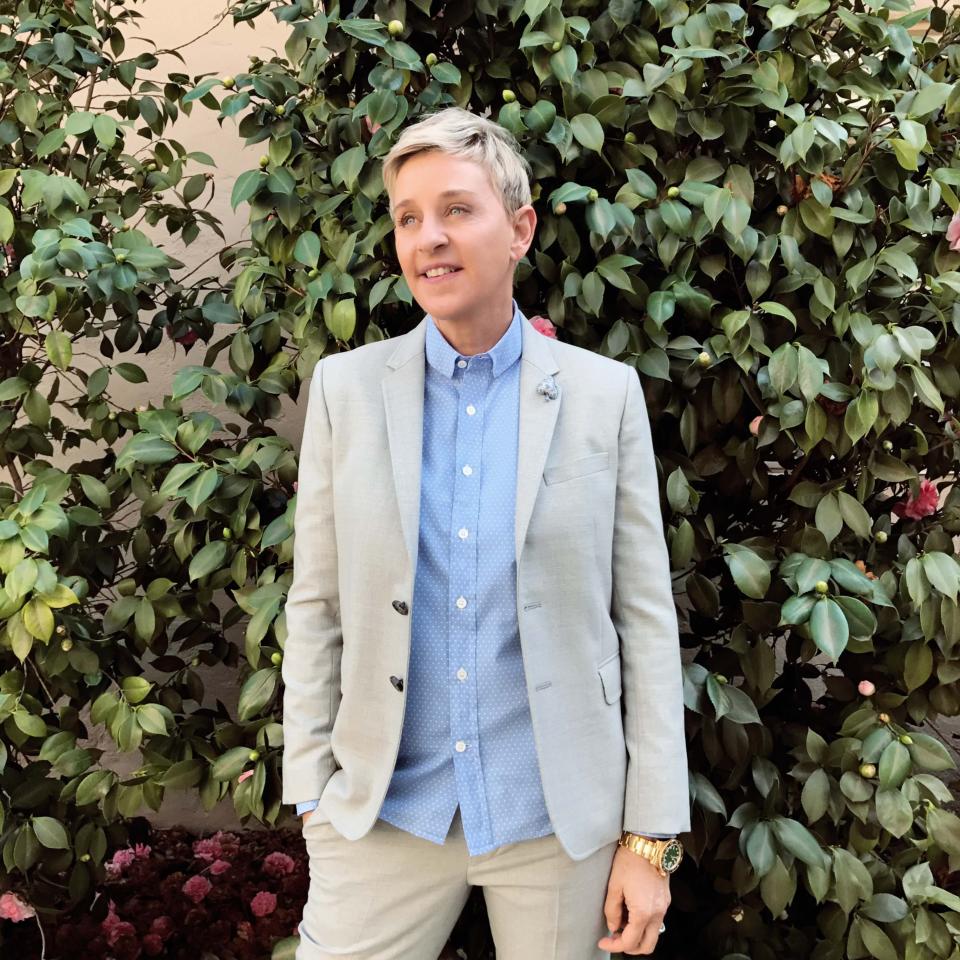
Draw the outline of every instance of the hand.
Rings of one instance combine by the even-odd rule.
[[[660,927],[671,900],[669,890],[669,875],[663,878],[649,861],[624,847],[618,847],[612,864],[604,908],[607,927],[614,932],[612,936],[604,937],[597,942],[598,949],[614,953],[633,955],[653,953],[659,936]]]
[[[312,810],[306,810],[301,816],[302,822],[304,823],[307,821],[314,811]]]

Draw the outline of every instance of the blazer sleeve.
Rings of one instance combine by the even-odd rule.
[[[286,637],[281,672],[284,685],[282,723],[283,728],[282,803],[296,803],[318,798],[337,767],[330,744],[336,700],[334,686],[339,683],[342,636],[339,605],[338,562],[334,522],[331,439],[332,431],[324,394],[324,361],[316,364],[309,389],[299,461],[297,497],[294,516],[293,576],[286,599]]]
[[[613,544],[613,582],[611,616],[620,639],[624,736],[627,760],[623,829],[636,833],[651,831],[673,836],[690,830],[690,808],[678,622],[673,595],[669,557],[664,537],[657,472],[646,405],[636,369],[626,364],[626,395],[621,422]]]

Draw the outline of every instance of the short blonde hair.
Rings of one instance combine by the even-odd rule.
[[[435,151],[476,162],[485,169],[508,214],[512,216],[520,207],[531,203],[531,191],[529,183],[531,168],[512,133],[492,120],[454,106],[431,113],[404,129],[383,161],[382,176],[390,201],[391,217],[393,213],[392,194],[400,168],[410,158],[421,153]]]

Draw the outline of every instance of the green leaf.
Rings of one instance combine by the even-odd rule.
[[[297,260],[308,267],[316,268],[321,254],[321,242],[318,236],[312,231],[306,231],[301,234],[297,240],[294,251],[294,255]]]
[[[44,343],[45,350],[52,363],[60,370],[65,370],[69,368],[72,358],[72,342],[69,336],[60,331],[52,331],[46,335]]]
[[[960,568],[953,556],[940,552],[935,551],[924,553],[920,559],[926,576],[932,586],[956,603],[958,591],[960,587]]]
[[[38,841],[45,847],[52,849],[70,849],[70,843],[66,830],[60,822],[52,817],[46,816],[38,816],[31,819],[31,824]]]
[[[331,334],[339,340],[348,341],[354,334],[356,323],[356,301],[352,298],[338,300],[333,308],[330,319],[327,324]]]
[[[22,610],[23,623],[29,633],[35,638],[46,642],[52,637],[55,626],[54,618],[50,607],[43,601],[36,597],[26,604]]]
[[[956,765],[945,745],[932,736],[912,731],[910,735],[913,742],[908,747],[913,762],[921,768],[935,772],[940,772],[950,769],[955,769]]]
[[[241,689],[238,705],[238,720],[247,721],[259,714],[272,698],[276,689],[279,673],[275,667],[269,667],[255,672],[248,678]]]
[[[231,195],[231,207],[234,211],[241,203],[251,199],[263,187],[267,178],[266,174],[258,170],[251,170],[243,173],[236,179]]]
[[[811,635],[817,647],[829,656],[835,663],[846,647],[849,639],[849,625],[840,606],[829,597],[817,601],[809,620]]]
[[[895,740],[888,744],[881,755],[878,772],[878,781],[882,787],[899,788],[910,771],[911,767],[911,758],[906,746]]]
[[[571,46],[564,46],[550,57],[550,67],[553,74],[561,84],[567,85],[571,83],[576,72],[578,59],[576,52]]]
[[[754,599],[761,599],[765,596],[770,584],[770,571],[765,561],[758,555],[748,548],[735,544],[724,544],[725,560],[736,584],[742,593]]]
[[[814,517],[816,526],[823,534],[828,544],[834,540],[842,529],[843,521],[836,494],[835,492],[823,497],[817,506]]]
[[[803,862],[813,866],[820,866],[825,868],[830,864],[827,856],[812,833],[798,821],[781,816],[777,816],[772,821],[772,826],[777,839],[781,846]]]
[[[225,565],[228,548],[227,542],[221,540],[208,543],[193,557],[189,566],[188,577],[191,581],[200,579],[221,568]]]
[[[900,960],[898,953],[889,937],[873,922],[858,915],[855,921],[863,943],[872,956],[878,960]]]
[[[141,677],[137,676],[126,676],[121,682],[121,688],[126,699],[131,704],[137,704],[143,701],[149,693],[152,688],[153,684]]]
[[[572,118],[570,122],[573,135],[581,144],[589,149],[599,153],[604,143],[604,132],[602,126],[595,116],[586,113],[582,113]]]
[[[933,654],[925,639],[918,639],[911,644],[907,651],[904,664],[904,681],[908,691],[913,691],[927,682],[933,672]]]
[[[907,113],[907,117],[914,119],[922,118],[934,111],[939,110],[946,102],[955,85],[941,82],[931,82],[918,91],[911,101]]]
[[[240,774],[248,762],[251,748],[246,745],[229,749],[215,760],[211,767],[211,775],[214,780],[221,781],[228,781],[235,780]]]
[[[134,435],[117,456],[116,464],[117,470],[126,469],[134,463],[150,465],[164,463],[178,456],[178,449],[163,438],[147,433]]]
[[[801,802],[809,823],[813,824],[824,816],[828,808],[830,795],[830,778],[823,769],[818,768],[807,778],[801,793]]]
[[[868,540],[872,538],[872,522],[868,513],[861,503],[853,497],[842,491],[837,491],[836,495],[841,515],[847,526],[862,539]]]
[[[846,596],[838,596],[836,599],[848,621],[851,635],[857,638],[865,639],[873,636],[877,628],[876,618],[870,609],[858,599]]]

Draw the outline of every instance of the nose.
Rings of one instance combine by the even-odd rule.
[[[428,214],[424,217],[418,237],[418,248],[422,251],[432,251],[447,244],[447,235],[441,219]]]

